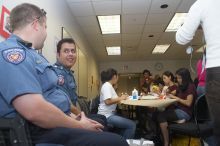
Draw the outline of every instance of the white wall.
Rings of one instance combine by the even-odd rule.
[[[148,69],[153,75],[157,74],[161,74],[165,71],[168,70],[174,73],[175,73],[176,70],[182,67],[186,67],[186,68],[190,69],[190,63],[189,60],[162,60],[158,61],[148,61],[124,62],[103,62],[99,64],[100,72],[108,68],[112,68],[116,69],[119,73],[143,73],[141,72],[145,69]],[[163,67],[160,71],[156,70],[155,64],[160,63],[164,66]],[[192,62],[192,66],[195,71],[195,69],[196,62],[194,59]],[[190,70],[193,80],[196,75],[195,73],[194,73]],[[127,66],[127,69],[123,69],[126,68],[123,66]]]
[[[89,83],[88,79],[90,76],[94,76],[94,78],[98,78],[98,67],[93,53],[87,43],[87,41],[82,33],[81,33],[79,25],[75,22],[70,10],[66,3],[66,1],[62,0],[1,0],[0,2],[0,6],[4,5],[5,6],[10,10],[15,6],[18,4],[25,2],[32,3],[44,9],[47,13],[47,28],[48,36],[45,42],[45,45],[43,49],[43,55],[53,64],[56,60],[56,50],[55,41],[57,41],[57,39],[61,39],[61,27],[65,27],[65,29],[69,32],[76,42],[79,47],[79,48],[84,55],[84,59],[88,60],[92,64],[85,68],[80,68],[78,69],[85,69],[80,71],[86,73],[82,75],[78,74],[78,70],[75,71],[75,75],[76,74],[80,76],[77,76],[78,80],[79,81],[83,80],[83,84],[87,84],[85,88],[85,90],[83,90],[84,86],[81,91],[80,89],[79,96],[82,92],[84,94],[82,95],[87,95],[88,97],[92,97],[98,93],[99,92],[93,91],[88,91]],[[0,41],[4,40],[5,39],[0,36]],[[88,72],[88,70],[92,70],[92,72]],[[83,66],[83,64],[80,65]]]

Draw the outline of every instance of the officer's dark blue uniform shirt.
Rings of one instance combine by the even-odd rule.
[[[77,87],[76,84],[75,79],[73,75],[73,71],[72,71],[69,69],[63,66],[61,63],[57,62],[53,65],[53,67],[59,79],[58,80],[58,86],[65,92],[69,95],[70,99],[75,106],[76,104],[76,103],[78,96],[76,92]]]
[[[57,87],[57,82],[58,84],[58,79],[52,67],[44,57],[40,55],[32,48],[30,43],[26,43],[16,36],[12,35],[8,39],[0,44],[0,104],[0,117],[13,117],[17,114],[12,104],[13,100],[20,95],[29,94],[29,93],[34,94],[42,94],[45,99],[59,108],[68,115],[70,112],[70,101],[67,94]]]

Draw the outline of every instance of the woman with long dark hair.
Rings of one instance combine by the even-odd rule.
[[[165,71],[162,75],[163,81],[165,86],[164,87],[162,91],[162,95],[163,94],[167,95],[170,94],[176,95],[177,86],[174,82],[175,77],[174,77],[173,73],[169,71]]]
[[[114,87],[112,86],[116,85],[116,84],[118,80],[118,75],[116,70],[111,68],[107,70],[102,72],[101,73],[101,80],[103,84],[101,88],[100,95],[100,102],[98,110],[98,114],[102,114],[102,115],[106,116],[107,120],[108,123],[112,125],[119,130],[119,134],[123,136],[123,137],[127,139],[131,139],[135,137],[134,136],[136,128],[136,124],[132,121],[130,120],[117,115],[116,114],[116,109],[117,103],[118,103],[122,100],[124,100],[128,98],[128,94],[124,94],[119,97],[115,91]]]
[[[197,95],[196,94],[196,89],[194,84],[193,84],[189,70],[185,68],[181,68],[176,71],[176,75],[178,86],[176,93],[176,95],[170,94],[169,93],[169,97],[177,100],[177,103],[174,109],[169,109],[162,112],[158,114],[157,119],[160,125],[161,131],[163,135],[164,145],[164,146],[168,146],[169,142],[168,132],[167,125],[168,127],[168,122],[177,121],[182,121],[182,122],[186,121],[190,119],[192,115],[192,110],[193,104]]]

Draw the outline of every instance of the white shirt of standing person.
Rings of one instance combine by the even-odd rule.
[[[118,98],[118,96],[113,87],[111,83],[107,82],[106,82],[102,85],[100,95],[100,102],[98,110],[98,114],[100,114],[106,116],[106,118],[107,118],[112,115],[113,115],[116,109],[117,104],[107,105],[106,105],[104,101],[110,98]]]
[[[188,13],[188,15],[184,22],[184,23],[177,32],[176,35],[176,39],[177,43],[184,45],[190,42],[193,38],[197,29],[201,25],[203,29],[206,43],[206,68],[220,67],[220,18],[219,20],[220,12],[220,7],[219,9],[220,4],[220,0],[197,0],[191,7]]]

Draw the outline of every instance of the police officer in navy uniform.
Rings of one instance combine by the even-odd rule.
[[[126,146],[128,145],[122,137],[111,133],[103,132],[98,132],[103,128],[101,124],[91,120],[86,117],[82,111],[80,119],[70,112],[70,101],[68,95],[57,87],[58,80],[57,76],[48,62],[43,56],[37,54],[36,50],[42,49],[47,35],[46,28],[46,13],[36,6],[28,3],[24,3],[13,8],[10,14],[10,30],[12,31],[12,35],[5,41],[0,44],[0,65],[1,69],[0,74],[0,117],[13,117],[18,113],[21,115],[35,127],[39,129],[40,132],[31,131],[31,135],[34,139],[35,144],[44,143],[59,144],[67,146],[79,145],[82,146],[99,146],[103,145],[110,146],[116,145],[121,146]]]
[[[78,96],[76,92],[77,87],[76,84],[75,79],[73,75],[73,71],[71,71],[71,67],[73,67],[76,62],[77,56],[75,41],[71,38],[65,38],[61,40],[60,40],[57,45],[57,61],[53,66],[56,73],[58,77],[58,84],[61,89],[69,96],[72,102],[71,109],[72,113],[76,114],[77,115],[82,112],[80,110],[76,108],[76,103]],[[106,127],[107,125],[107,121],[105,116],[97,114],[89,114],[88,117],[100,123]]]

